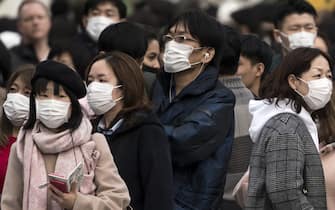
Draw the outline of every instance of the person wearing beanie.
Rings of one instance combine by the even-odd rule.
[[[10,209],[41,210],[50,209],[54,210],[69,209],[77,210],[82,209],[125,209],[129,205],[130,199],[127,187],[120,175],[108,148],[108,145],[104,136],[96,133],[92,134],[92,126],[88,118],[82,112],[78,100],[86,95],[86,89],[79,75],[69,67],[56,61],[46,60],[36,65],[36,71],[31,81],[32,89],[30,96],[30,106],[28,119],[18,134],[17,140],[11,147],[10,157],[1,200],[1,209],[6,210]],[[78,166],[79,170],[74,181],[64,185],[60,182],[50,182],[50,174],[66,177]]]

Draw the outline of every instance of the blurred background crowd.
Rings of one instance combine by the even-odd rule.
[[[186,10],[195,8],[199,8],[216,18],[223,24],[231,26],[242,34],[256,34],[276,50],[280,50],[280,46],[276,46],[273,35],[274,23],[276,8],[276,4],[280,0],[180,0],[124,0],[127,7],[127,20],[150,26],[159,34],[172,18]],[[82,21],[84,0],[43,0],[44,3],[49,6],[52,16],[52,24],[48,39],[51,46],[59,40],[67,40],[75,37],[82,28]],[[335,19],[335,0],[308,0],[318,12],[317,20],[319,39],[316,40],[326,48],[329,53],[333,56],[335,55],[334,45],[335,41],[334,31]],[[0,0],[0,39],[8,50],[21,43],[21,37],[16,24],[17,10],[22,0],[13,1],[9,0]],[[1,59],[0,66],[2,73],[1,77],[8,77],[9,66],[8,59]],[[2,50],[3,58],[9,58]]]

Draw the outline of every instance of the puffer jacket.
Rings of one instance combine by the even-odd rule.
[[[163,73],[159,77],[154,86],[152,94],[152,99],[155,106],[155,109],[168,136],[171,146],[174,176],[174,187],[175,209],[205,210],[216,209],[222,197],[225,183],[225,178],[230,157],[234,135],[234,111],[235,97],[231,91],[218,81],[218,69],[211,67],[207,67],[199,76],[170,101],[169,95],[174,91],[174,81],[170,92],[170,84],[171,74]]]

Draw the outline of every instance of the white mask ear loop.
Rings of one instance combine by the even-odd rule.
[[[114,102],[117,102],[123,99],[123,96],[120,96],[120,97],[114,100]],[[113,89],[114,91],[114,89],[122,87],[122,85],[116,85]]]
[[[304,80],[298,77],[296,77],[296,79],[301,81],[305,83],[305,85],[306,83],[308,87],[308,83]],[[294,89],[295,92],[302,97],[304,97],[304,95],[303,95],[296,89]]]
[[[201,66],[198,73],[197,74],[193,79],[194,80],[202,73],[203,69],[205,63],[202,61],[198,61],[200,62],[197,62],[190,65],[196,65],[201,63]],[[204,57],[205,57],[206,60],[209,56],[209,53],[207,53],[209,52],[205,53]],[[198,48],[194,48],[197,49],[201,49],[204,47],[200,47]]]
[[[286,46],[286,45],[283,41],[281,37],[279,37],[281,41],[280,42],[281,45],[285,50],[289,51],[293,50],[292,49],[291,50],[289,46]],[[280,34],[286,38],[288,41],[288,35],[280,31]]]

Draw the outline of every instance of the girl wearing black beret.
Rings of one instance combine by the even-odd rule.
[[[8,168],[2,196],[1,209],[5,210],[9,209],[40,210],[50,209],[54,210],[69,209],[73,210],[90,209],[96,210],[101,209],[125,209],[129,203],[129,194],[126,186],[119,174],[109,150],[104,136],[100,134],[92,134],[92,127],[88,118],[82,112],[78,100],[86,95],[86,88],[78,74],[65,65],[51,60],[47,60],[37,65],[35,73],[31,81],[32,89],[30,96],[30,107],[28,120],[20,131],[16,141],[11,148]],[[53,182],[47,183],[51,173],[66,177],[78,165],[82,165],[82,178],[68,186]]]

